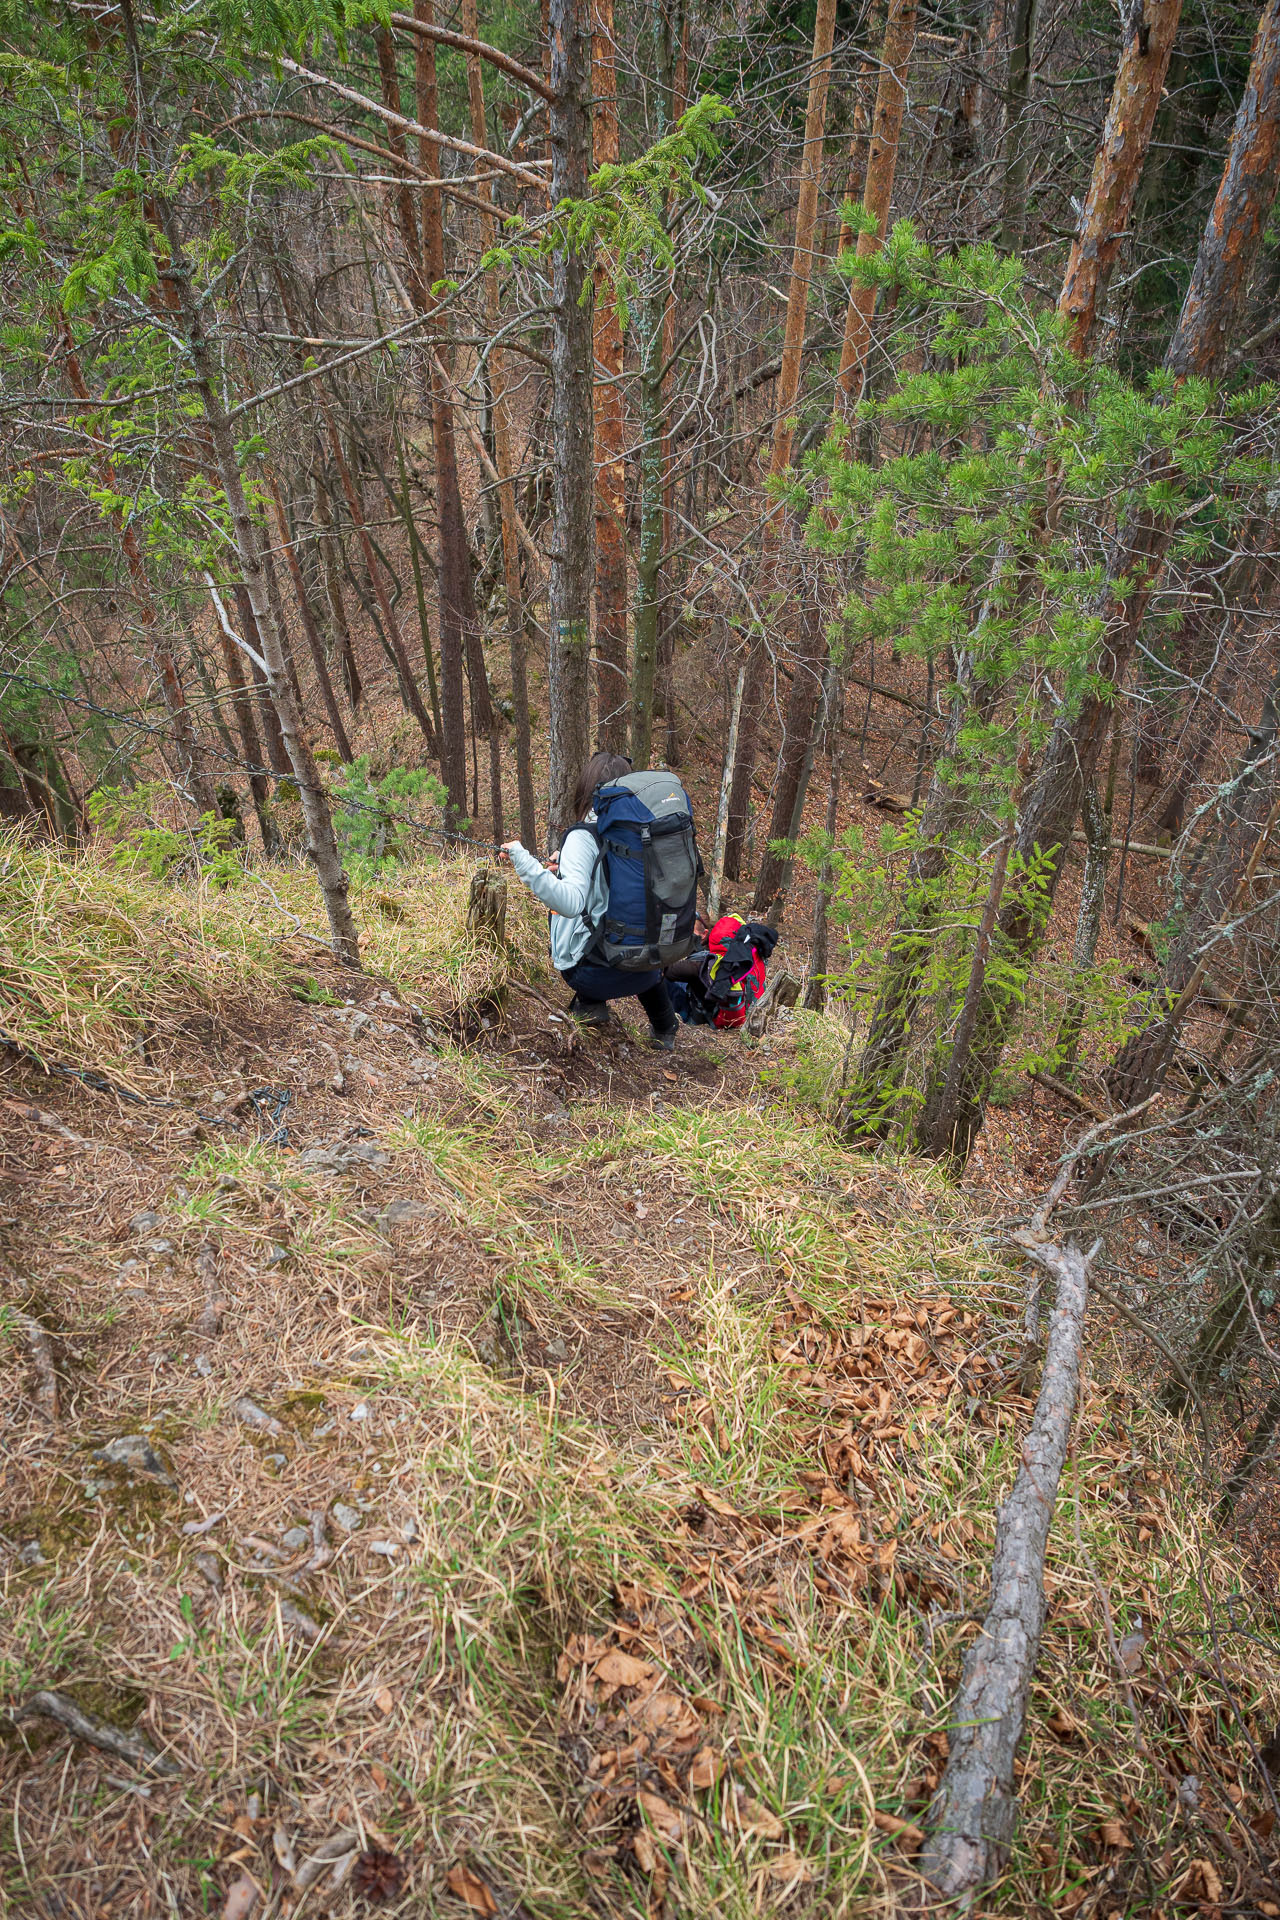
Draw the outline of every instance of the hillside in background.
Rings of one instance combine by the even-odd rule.
[[[343,971],[313,935],[311,877],[284,863],[227,891],[11,840],[1,870],[4,1461],[0,1541],[2,1900],[16,1916],[499,1915],[879,1915],[908,1903],[925,1810],[941,1778],[960,1660],[984,1612],[996,1511],[1017,1471],[1034,1396],[1023,1334],[1028,1270],[989,1191],[846,1146],[813,1099],[843,1029],[823,1014],[780,1013],[764,1039],[686,1029],[674,1059],[643,1052],[627,1029],[581,1034],[561,1015],[533,905],[511,900],[505,949],[476,943],[464,929],[470,864],[415,863],[355,892],[366,973]],[[1018,1769],[1019,1822],[1009,1867],[981,1904],[990,1914],[1274,1914],[1275,1596],[1216,1523],[1199,1431],[1156,1407],[1149,1348],[1099,1300],[1048,1558],[1046,1627]]]

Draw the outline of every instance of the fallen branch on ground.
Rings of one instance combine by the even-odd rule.
[[[114,1756],[166,1777],[179,1777],[182,1769],[155,1751],[145,1739],[113,1728],[81,1709],[64,1694],[50,1690],[41,1690],[31,1695],[14,1713],[12,1718],[16,1722],[28,1717],[37,1716],[55,1721],[80,1740]]]
[[[1010,1848],[1015,1816],[1013,1763],[1022,1735],[1045,1615],[1044,1570],[1049,1529],[1077,1403],[1089,1263],[1093,1256],[1072,1243],[1063,1246],[1028,1233],[1017,1237],[1058,1283],[1040,1392],[1013,1489],[998,1517],[989,1607],[978,1638],[966,1657],[949,1729],[950,1752],[945,1774],[928,1812],[920,1870],[932,1896],[967,1911],[983,1887],[1001,1870]]]
[[[12,1308],[10,1312],[15,1325],[21,1330],[27,1343],[40,1384],[37,1397],[41,1411],[51,1427],[56,1425],[59,1417],[59,1400],[57,1378],[47,1331],[35,1317],[20,1309]]]

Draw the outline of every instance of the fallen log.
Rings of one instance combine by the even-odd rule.
[[[948,1732],[950,1758],[925,1820],[926,1839],[919,1866],[932,1902],[964,1912],[1006,1862],[1015,1823],[1014,1760],[1022,1736],[1045,1616],[1045,1556],[1053,1510],[1076,1409],[1091,1253],[1041,1237],[1042,1229],[1018,1237],[1029,1253],[1054,1277],[1057,1287],[1040,1392],[1015,1485],[998,1516],[989,1605],[979,1636],[967,1654]]]

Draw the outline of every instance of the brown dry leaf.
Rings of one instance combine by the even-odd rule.
[[[873,1823],[879,1829],[897,1838],[906,1849],[914,1849],[923,1843],[924,1833],[918,1826],[886,1811],[875,1809],[873,1813]]]
[[[1176,1894],[1200,1899],[1211,1905],[1219,1903],[1223,1893],[1223,1882],[1213,1863],[1207,1859],[1199,1858],[1193,1860],[1175,1891]]]
[[[654,1873],[659,1861],[659,1856],[651,1838],[645,1829],[639,1827],[632,1836],[632,1850],[642,1871],[650,1875]]]
[[[742,1517],[736,1508],[700,1484],[695,1490],[699,1499],[713,1512],[725,1517],[737,1519]]]
[[[813,1870],[809,1863],[793,1852],[787,1852],[769,1860],[766,1865],[765,1870],[769,1877],[789,1882],[796,1885],[809,1881],[813,1878]]]
[[[394,1708],[394,1697],[390,1689],[384,1686],[378,1692],[375,1696],[375,1704],[380,1713],[385,1716],[391,1714]]]
[[[1114,1817],[1100,1821],[1098,1830],[1103,1844],[1110,1848],[1127,1849],[1132,1845],[1126,1826],[1120,1819]]]
[[[388,1777],[384,1769],[376,1762],[371,1762],[369,1769],[371,1779],[378,1792],[384,1792],[388,1784]]]
[[[487,1885],[469,1868],[460,1862],[448,1870],[446,1878],[450,1891],[473,1911],[488,1918],[497,1914],[497,1903]]]
[[[655,1671],[652,1665],[616,1648],[608,1651],[596,1664],[593,1670],[594,1679],[604,1690],[605,1698],[622,1687],[638,1686],[653,1678]]]
[[[782,1837],[785,1830],[782,1822],[773,1812],[751,1797],[740,1787],[736,1787],[734,1796],[736,1817],[741,1830],[746,1834],[767,1839],[777,1839]]]
[[[246,1875],[241,1875],[229,1890],[223,1910],[223,1920],[248,1920],[260,1898],[260,1890],[255,1882]]]
[[[714,1785],[723,1771],[723,1761],[712,1747],[704,1746],[695,1755],[689,1770],[688,1783],[692,1790],[705,1790]]]
[[[1049,1729],[1061,1738],[1066,1739],[1076,1736],[1080,1730],[1078,1724],[1066,1710],[1056,1706],[1045,1722]]]
[[[702,1723],[698,1715],[688,1703],[679,1696],[670,1692],[661,1691],[652,1694],[637,1704],[634,1715],[636,1722],[646,1730],[656,1735],[664,1744],[697,1743],[702,1733]]]
[[[656,1794],[641,1789],[636,1796],[638,1804],[653,1826],[663,1838],[675,1841],[680,1838],[683,1828],[683,1816],[679,1810]]]

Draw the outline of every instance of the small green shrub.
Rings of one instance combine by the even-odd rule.
[[[94,828],[113,843],[111,862],[121,869],[141,868],[155,881],[175,878],[187,861],[221,890],[235,886],[243,876],[244,869],[238,822],[209,811],[201,815],[191,833],[183,833],[158,817],[162,800],[170,794],[164,782],[151,781],[132,789],[105,787],[90,795],[87,808]]]
[[[375,872],[386,863],[401,858],[412,846],[419,807],[424,800],[442,822],[449,797],[441,782],[427,769],[395,766],[379,778],[370,773],[370,756],[363,755],[342,768],[334,783],[334,824],[343,856],[356,871]],[[435,822],[421,821],[421,826],[435,826]]]

